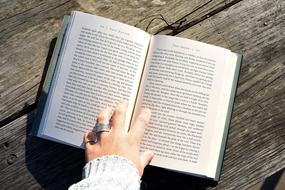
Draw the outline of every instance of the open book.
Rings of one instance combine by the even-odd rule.
[[[141,150],[154,150],[156,157],[152,160],[151,165],[218,180],[220,173],[235,94],[242,56],[220,47],[183,38],[160,35],[151,35],[137,28],[105,18],[80,12],[72,12],[70,16],[65,17],[62,29],[57,41],[44,85],[36,120],[32,131],[36,136],[77,147],[83,148],[83,134],[94,127],[98,113],[107,106],[114,107],[123,98],[129,102],[127,113],[125,130],[127,130],[141,107],[149,107],[152,111],[151,119],[141,144]]]

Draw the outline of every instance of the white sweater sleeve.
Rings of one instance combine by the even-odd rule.
[[[83,179],[79,182],[69,187],[69,190],[84,190],[88,189],[97,190],[109,190],[113,189],[120,190],[136,190],[140,189],[140,176],[138,175],[138,171],[134,164],[130,161],[124,158],[114,155],[109,156],[104,156],[93,160],[87,163],[83,169]]]

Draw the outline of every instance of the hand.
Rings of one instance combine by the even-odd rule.
[[[139,148],[140,142],[143,137],[144,133],[149,121],[151,113],[150,109],[142,109],[140,113],[136,119],[134,123],[130,128],[128,132],[125,131],[124,126],[127,107],[127,102],[122,100],[115,109],[114,113],[112,117],[111,131],[107,132],[102,132],[97,134],[97,143],[86,143],[86,142],[94,140],[94,131],[90,131],[85,134],[85,146],[86,160],[88,162],[96,158],[107,155],[116,155],[124,157],[129,160],[133,162],[137,168],[141,177],[144,169],[152,159],[155,153],[148,151],[141,153],[139,152]],[[109,107],[99,114],[97,118],[97,122],[105,124],[108,124],[112,111]]]

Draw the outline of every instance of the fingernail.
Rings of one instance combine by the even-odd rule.
[[[154,157],[155,156],[153,151],[148,150],[147,153],[149,154],[150,158],[149,163],[148,163],[149,165],[151,161]]]
[[[154,152],[149,150],[147,151],[149,155],[153,157],[154,156]]]
[[[142,112],[148,119],[151,115],[151,110],[148,108],[144,108],[142,111]]]
[[[127,106],[128,106],[128,101],[122,98],[121,97],[119,104],[123,104]]]

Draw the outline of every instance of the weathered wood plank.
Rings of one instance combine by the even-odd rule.
[[[215,189],[245,189],[261,180],[272,173],[277,171],[285,166],[285,132],[284,127],[285,123],[284,110],[285,105],[284,72],[285,49],[284,28],[284,2],[280,1],[270,2],[265,1],[247,0],[215,15],[192,27],[178,35],[230,48],[245,55],[245,61],[242,68],[232,124],[229,136],[221,181]],[[0,156],[1,160],[0,170],[4,172],[0,174],[0,184],[4,184],[8,188],[23,188],[27,189],[48,188],[59,189],[64,188],[80,178],[80,171],[83,164],[83,153],[66,146],[30,137],[26,138],[26,131],[30,126],[34,113],[29,113],[0,129]],[[191,177],[166,171],[162,172],[158,169],[147,169],[145,177],[145,189],[160,189],[173,187],[183,189],[203,189],[209,184],[203,185],[204,181],[195,180]],[[10,56],[9,65],[17,65],[13,69],[18,69],[17,73],[25,72],[33,67],[33,58],[26,58],[25,62],[31,64],[22,70],[19,69],[22,62],[13,60],[13,56],[19,55],[20,49]],[[34,40],[26,35],[16,34],[8,38],[8,41],[18,35],[23,42],[5,47],[16,47]],[[17,95],[22,94],[23,85],[33,81],[16,79],[17,83],[11,85],[15,90],[19,89]],[[56,21],[45,21],[45,30],[49,32],[50,22],[54,22],[54,28],[59,28],[60,19]],[[18,105],[25,105],[23,101],[30,95],[35,99],[36,86],[34,91],[21,100],[15,100]],[[41,28],[41,25],[36,25],[29,30],[31,34]],[[6,162],[9,157],[14,158],[13,153],[17,157],[11,165]],[[32,55],[32,52],[37,52],[36,47],[41,44],[40,39],[28,55]],[[34,36],[39,38],[48,45],[48,41],[38,33]],[[9,98],[9,93],[14,94],[12,89],[0,102]],[[60,176],[71,181],[59,181]],[[10,104],[4,109],[13,109]],[[44,62],[43,58],[39,60],[42,66]],[[38,85],[39,78],[33,83]],[[47,53],[47,46],[42,54]],[[42,68],[38,67],[38,75]],[[70,159],[66,159],[66,155],[70,155]],[[12,102],[16,95],[9,100]],[[22,177],[20,181],[19,170]],[[4,81],[1,74],[1,81]],[[1,82],[1,88],[4,83]],[[32,71],[31,75],[35,76]]]
[[[177,1],[173,0],[165,1],[115,1],[117,2],[103,1],[95,2],[91,0],[87,1],[80,0],[76,1],[58,0],[39,1],[35,0],[26,0],[24,1],[15,0],[11,1],[3,1],[0,7],[0,104],[0,122],[12,116],[16,117],[21,114],[25,105],[31,105],[35,103],[36,96],[46,59],[50,42],[57,35],[63,16],[73,10],[81,10],[109,18],[133,25],[137,23],[144,17],[160,13],[169,21],[178,21],[182,18],[186,19],[183,25],[188,26],[206,18],[208,14],[213,14],[216,10],[220,10],[239,1],[235,0],[225,1],[221,0],[211,1],[206,0],[198,1],[193,0],[187,1]],[[149,28],[149,31],[153,33],[166,24],[160,20],[156,20]],[[148,23],[153,17],[151,17],[137,26],[144,29]]]
[[[151,1],[153,0],[143,1],[130,1],[124,0],[122,1],[109,3],[108,1],[96,2],[89,0],[78,0],[77,2],[82,6],[84,10],[94,14],[117,20],[130,25],[134,25],[139,24],[136,26],[142,29],[146,29],[148,23],[155,17],[151,17],[138,24],[140,20],[150,16],[162,14],[165,19],[170,22],[175,22],[179,23],[180,21],[185,20],[181,26],[181,30],[185,30],[191,26],[195,23],[199,22],[232,5],[242,0],[226,0],[228,1],[220,0],[202,0],[198,1],[192,0],[185,1],[181,0],[159,0]],[[150,26],[148,30],[152,34],[158,31],[166,26],[165,22],[160,19],[156,19]],[[170,32],[169,30],[164,33]],[[156,18],[160,18],[158,15]]]
[[[77,149],[63,145],[44,140],[34,137],[28,135],[34,116],[34,112],[30,112],[7,125],[1,128],[0,131],[1,136],[0,139],[0,184],[1,189],[66,189],[71,184],[81,179],[81,170],[84,165],[84,155],[83,150]]]
[[[80,8],[77,3],[66,1],[33,1],[35,2],[24,1],[23,4],[22,10],[18,10],[18,1],[8,1],[8,4],[1,8],[0,33],[0,101],[0,121],[8,117],[12,114],[18,112],[23,109],[24,106],[34,104],[41,77],[41,73],[45,64],[49,46],[51,41],[57,35],[62,19],[62,15],[70,13],[68,12],[75,8]],[[11,15],[13,9],[16,9],[15,14]]]

